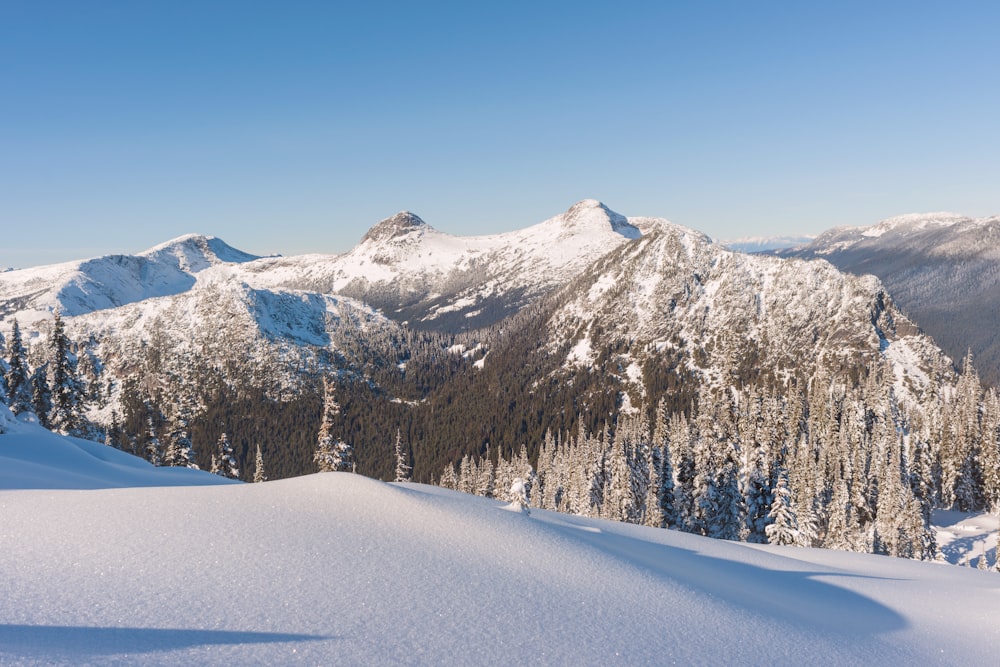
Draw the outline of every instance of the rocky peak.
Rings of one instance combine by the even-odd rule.
[[[584,229],[598,229],[609,226],[615,232],[630,239],[639,238],[641,234],[640,230],[631,224],[626,217],[612,210],[600,201],[593,199],[584,199],[571,206],[562,216],[562,226],[566,229],[572,231]]]
[[[402,211],[375,224],[364,236],[360,242],[380,243],[404,236],[416,230],[425,229],[429,227],[420,217],[408,211]]]

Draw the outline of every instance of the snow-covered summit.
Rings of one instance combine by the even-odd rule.
[[[113,254],[90,259],[0,273],[0,301],[4,306],[0,311],[2,318],[16,317],[27,323],[49,318],[54,310],[59,310],[65,315],[74,316],[183,292],[195,285],[197,274],[209,268],[250,262],[258,257],[233,248],[216,237],[189,234],[182,236],[134,255]]]
[[[594,199],[584,199],[571,206],[566,212],[543,223],[559,227],[563,230],[559,236],[570,235],[580,233],[603,234],[609,228],[614,232],[628,239],[638,239],[642,234],[638,228],[629,222],[628,218],[610,209],[603,203]]]
[[[412,213],[403,211],[374,225],[355,248],[340,256],[318,255],[263,260],[243,265],[247,283],[264,288],[292,288],[343,294],[369,302],[394,317],[434,328],[462,329],[490,323],[570,281],[595,260],[623,244],[640,238],[644,230],[667,222],[641,218],[631,220],[593,199],[585,199],[571,206],[568,210],[534,225],[511,232],[479,236],[458,236],[441,232]]]
[[[195,273],[222,263],[241,263],[256,260],[257,256],[233,248],[217,237],[194,234],[186,234],[151,248],[137,255],[158,263],[169,263],[186,272]]]
[[[431,228],[417,215],[408,211],[402,211],[375,224],[361,239],[362,244],[369,243],[376,244],[383,243]]]

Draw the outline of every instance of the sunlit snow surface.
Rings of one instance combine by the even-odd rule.
[[[0,664],[328,665],[515,664],[597,665],[730,664],[991,664],[1000,629],[995,619],[1000,595],[1000,575],[964,568],[833,551],[754,546],[536,510],[527,515],[505,511],[504,503],[420,485],[391,485],[342,472],[253,485],[0,491]],[[0,436],[0,467],[9,466],[10,439],[31,439],[31,428]],[[61,479],[59,455],[48,451],[46,461],[55,480]],[[51,450],[55,443],[38,436],[39,451]]]

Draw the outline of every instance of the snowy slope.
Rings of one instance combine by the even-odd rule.
[[[217,238],[195,235],[185,235],[136,255],[112,255],[91,259],[0,273],[0,321],[17,316],[23,326],[51,316],[51,310],[58,309],[65,315],[74,316],[153,298],[181,293],[193,287],[198,273],[210,267],[251,261],[256,257],[230,247]]]
[[[875,556],[817,550],[755,546],[535,510],[529,516],[504,510],[502,503],[419,485],[390,485],[346,473],[327,473],[289,480],[240,486],[80,491],[0,491],[0,538],[5,554],[0,561],[0,664],[184,665],[283,664],[419,665],[595,664],[883,664],[888,665],[991,664],[999,630],[995,618],[1000,579],[993,573]]]
[[[16,420],[4,405],[0,404],[0,489],[86,489],[215,484],[228,484],[230,480],[204,472],[185,468],[156,468],[144,460],[105,445],[55,434],[34,423]]]
[[[1000,341],[995,334],[997,315],[1000,311],[1000,217],[971,218],[951,213],[900,215],[867,227],[838,228],[826,232],[808,245],[777,252],[782,256],[809,258],[822,257],[842,270],[855,274],[873,274],[880,278],[901,308],[929,334],[952,358],[962,358],[971,347],[977,367],[986,380],[995,384],[1000,382]]]
[[[543,511],[511,512],[503,503],[416,484],[391,485],[343,472],[244,486],[194,470],[157,468],[105,446],[56,435],[16,420],[0,405],[0,582],[0,665],[458,664],[848,664],[927,665],[990,664],[1000,632],[995,620],[1000,574],[848,552],[745,544]],[[971,518],[945,517],[956,549],[962,540],[994,543]]]
[[[353,296],[385,310],[391,316],[435,328],[458,330],[492,322],[565,283],[598,258],[622,244],[641,235],[642,219],[627,219],[596,200],[582,200],[563,213],[531,227],[508,233],[475,237],[451,236],[435,229],[410,212],[402,212],[375,225],[352,251],[340,256],[311,255],[261,260],[244,266],[247,282],[261,288],[288,287]]]

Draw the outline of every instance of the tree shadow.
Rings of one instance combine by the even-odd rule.
[[[136,654],[187,649],[208,646],[304,642],[332,639],[326,636],[285,633],[165,628],[102,627],[8,624],[0,624],[0,651],[7,653],[37,654],[42,653],[81,656],[98,656],[110,654]]]
[[[988,537],[985,533],[971,536],[956,537],[947,544],[940,547],[939,550],[947,562],[957,565],[965,565],[967,561],[971,561],[974,567],[983,555],[983,545]],[[996,550],[986,550],[987,564],[995,561],[988,557]]]
[[[821,579],[835,577],[849,579],[886,579],[878,577],[840,572],[766,568],[737,560],[727,560],[678,546],[646,541],[619,532],[587,533],[576,531],[577,537],[606,553],[648,571],[653,577],[675,583],[755,614],[761,614],[797,627],[855,638],[872,636],[904,629],[909,625],[904,616],[873,598]],[[552,525],[556,530],[569,531],[574,527]]]

